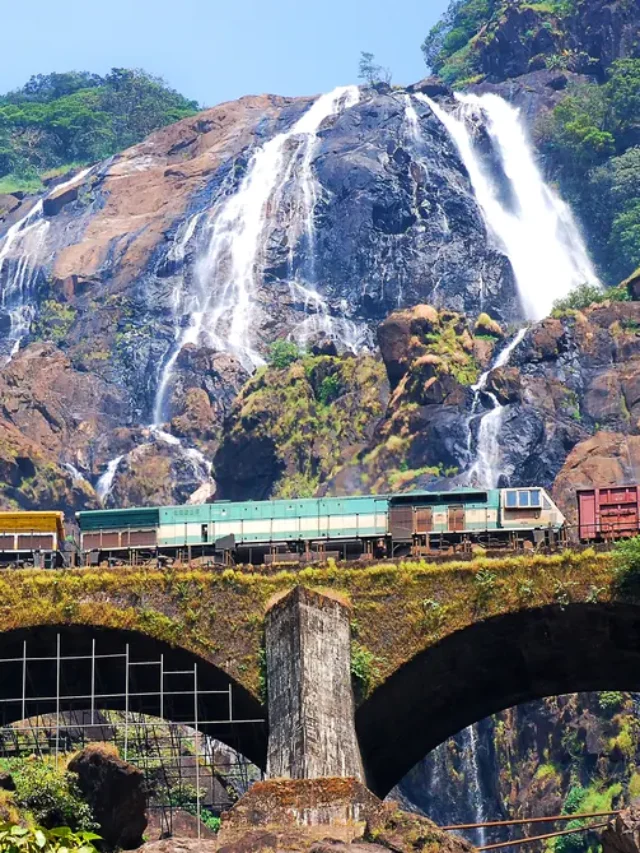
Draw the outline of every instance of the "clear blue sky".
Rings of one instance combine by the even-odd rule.
[[[426,75],[419,44],[447,5],[449,0],[98,0],[19,0],[15,2],[3,1],[2,6],[3,53],[0,69],[0,93],[22,85],[32,74],[84,69],[104,74],[111,66],[140,67],[164,77],[175,89],[207,106],[253,93],[313,94],[356,81],[360,50],[373,51],[379,63],[391,67],[394,83],[411,83]]]

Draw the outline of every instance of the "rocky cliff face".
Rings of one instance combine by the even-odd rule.
[[[431,110],[400,92],[350,89],[309,111],[310,99],[248,98],[214,108],[156,133],[144,143],[49,190],[45,197],[7,206],[0,228],[0,327],[3,331],[2,419],[41,449],[64,484],[66,506],[89,506],[114,485],[114,502],[182,501],[208,478],[202,467],[189,476],[182,445],[143,428],[170,422],[171,435],[211,457],[216,449],[220,428],[249,372],[263,359],[270,341],[289,333],[302,345],[331,336],[341,351],[373,344],[377,324],[396,307],[430,300],[475,315],[484,307],[506,322],[522,316],[509,263],[485,238],[485,226],[468,177],[451,140]],[[157,482],[128,486],[137,466],[122,462],[120,487],[108,474],[107,463],[140,447]],[[23,502],[17,492],[5,492],[5,505]]]
[[[407,807],[425,811],[438,823],[467,823],[514,818],[540,817],[544,815],[598,812],[617,808],[639,795],[640,777],[636,772],[637,748],[637,697],[618,693],[602,693],[555,697],[519,706],[482,721],[444,744],[419,763],[392,793]],[[476,845],[522,837],[520,829],[502,829],[470,831],[465,835]],[[574,839],[566,850],[588,850],[597,840],[597,836],[588,834]],[[538,824],[539,834],[554,831],[552,824]],[[558,853],[565,850],[562,842],[556,841]]]
[[[616,59],[639,54],[637,4],[623,0],[585,0],[572,4],[544,4],[509,2],[501,5],[490,23],[481,31],[475,45],[479,55],[480,68],[491,82],[502,81],[551,66],[556,63],[575,72],[597,75],[603,78],[606,71]]]

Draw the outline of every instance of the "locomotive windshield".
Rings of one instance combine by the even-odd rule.
[[[508,490],[506,494],[506,506],[508,509],[523,508],[540,508],[542,505],[541,489],[519,489],[517,490]]]

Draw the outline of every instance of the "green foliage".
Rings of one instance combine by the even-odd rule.
[[[91,831],[97,828],[90,808],[83,798],[78,788],[75,774],[57,771],[53,766],[35,760],[28,762],[22,762],[10,769],[16,785],[15,800],[17,804],[31,813],[35,822],[49,828],[64,825],[75,831]]]
[[[377,674],[377,670],[374,654],[358,642],[352,639],[351,646],[351,672],[352,678],[355,684],[356,692],[359,697],[367,696],[373,681]]]
[[[51,829],[37,826],[27,827],[1,822],[0,827],[0,850],[4,853],[95,853],[97,849],[92,842],[99,840],[99,836],[92,832],[83,831],[75,832],[67,827]]]
[[[358,78],[365,81],[367,85],[373,86],[380,83],[390,84],[392,77],[390,70],[376,63],[373,53],[362,51],[360,55]]]
[[[627,301],[629,297],[626,289],[620,287],[604,289],[597,286],[585,283],[572,291],[565,297],[554,302],[552,316],[563,317],[567,312],[583,310],[593,304],[603,303],[608,300],[615,301]]]
[[[339,397],[343,391],[342,385],[339,378],[335,373],[324,378],[322,381],[317,395],[320,402],[327,405]]]
[[[640,537],[636,536],[630,539],[617,541],[613,549],[614,555],[614,568],[618,592],[623,596],[635,598],[640,594]]]
[[[609,270],[609,281],[615,282],[629,275],[640,264],[640,148],[638,144],[638,116],[640,112],[640,59],[623,59],[613,63],[605,84],[583,83],[571,86],[568,94],[555,109],[542,129],[542,149],[548,161],[553,164],[563,193],[579,211],[588,230],[597,260]]]
[[[617,691],[603,691],[598,696],[598,704],[603,711],[608,714],[612,714],[619,710],[623,702],[624,697],[622,693]]]
[[[166,86],[163,80],[138,69],[113,68],[104,78],[84,71],[34,76],[23,88],[0,97],[0,176],[7,180],[6,186],[17,186],[26,182],[31,189],[38,175],[48,170],[75,162],[84,164],[109,156],[140,141],[154,130],[193,114],[198,106]]]
[[[444,16],[431,30],[422,44],[422,50],[426,64],[435,72],[452,82],[460,78],[454,75],[466,76],[469,69],[459,57],[457,61],[452,58],[469,47],[469,43],[500,5],[499,0],[451,0]],[[442,73],[446,65],[445,74]]]
[[[474,580],[477,592],[477,601],[480,606],[485,606],[493,595],[496,585],[497,579],[497,575],[488,569],[482,568],[476,574]]]
[[[71,305],[51,300],[45,300],[40,307],[39,313],[33,329],[35,337],[51,340],[58,344],[64,342],[75,319],[76,311]]]
[[[611,810],[613,801],[621,793],[621,785],[617,783],[601,790],[600,782],[596,781],[585,788],[576,783],[572,785],[565,798],[562,809],[562,814],[568,815],[577,813],[600,812]],[[582,853],[582,851],[594,849],[586,833],[577,833],[570,835],[554,838],[549,848],[556,853]],[[586,825],[589,821],[579,820],[566,822],[565,829],[576,829]]]
[[[180,808],[192,815],[197,816],[198,812],[197,808],[198,792],[194,786],[187,784],[181,783],[175,785],[170,789],[168,798],[169,804],[177,808]],[[200,820],[205,826],[215,832],[220,829],[221,821],[219,816],[215,814],[201,802],[200,813]],[[200,799],[203,800],[206,795],[206,789],[200,789]]]
[[[285,369],[301,358],[302,353],[296,344],[292,341],[282,339],[278,339],[269,346],[267,359],[269,364],[277,369]]]

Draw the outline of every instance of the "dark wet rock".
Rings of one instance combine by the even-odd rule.
[[[68,766],[69,771],[78,774],[78,785],[84,797],[92,809],[100,828],[100,834],[109,848],[135,849],[140,846],[147,823],[146,813],[147,799],[143,772],[119,758],[111,749],[100,743],[87,747],[72,759]]]
[[[3,771],[4,772],[0,772],[0,789],[7,791],[16,791],[16,786],[15,782],[11,773]]]
[[[494,83],[545,69],[553,57],[563,56],[567,71],[593,75],[603,79],[607,70],[616,59],[627,56],[637,56],[639,48],[637,39],[639,20],[637,4],[619,0],[589,0],[576,5],[575,10],[558,21],[547,7],[522,4],[508,4],[481,35],[475,46],[481,71]]]
[[[43,202],[43,211],[45,216],[50,217],[56,216],[67,205],[78,199],[79,190],[77,186],[72,186],[57,192],[55,191],[46,197]]]
[[[429,76],[407,87],[407,92],[412,93],[421,93],[426,95],[431,98],[447,97],[451,97],[453,93],[452,89],[438,77],[434,76]]]

